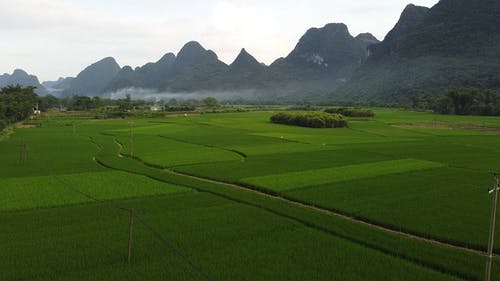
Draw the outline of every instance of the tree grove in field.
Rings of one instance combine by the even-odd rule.
[[[342,115],[336,114],[330,114],[322,112],[282,112],[276,114],[271,117],[271,122],[276,123],[289,125],[293,125],[305,127],[318,128],[338,128],[347,127],[347,121]]]

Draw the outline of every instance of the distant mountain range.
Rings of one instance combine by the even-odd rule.
[[[37,94],[42,95],[48,94],[44,86],[42,86],[36,76],[30,75],[23,70],[17,69],[11,74],[6,74],[0,75],[0,88],[10,85],[32,86],[37,88],[35,90]]]
[[[404,102],[416,95],[424,93],[438,94],[446,89],[456,87],[468,87],[500,89],[500,0],[442,0],[432,8],[409,5],[404,9],[398,22],[381,43],[369,32],[352,37],[346,25],[339,23],[309,29],[287,57],[278,59],[269,66],[262,64],[244,49],[230,65],[223,63],[212,50],[207,50],[197,42],[193,41],[186,44],[177,55],[168,53],[159,60],[134,69],[129,66],[121,68],[113,58],[106,58],[91,65],[74,78],[62,78],[56,81],[42,83],[49,92],[59,95],[72,95],[105,96],[122,89],[137,88],[176,93],[252,90],[269,99],[352,101],[383,101]],[[31,83],[43,90],[35,77],[14,72],[16,79],[0,76],[0,86],[13,82]]]

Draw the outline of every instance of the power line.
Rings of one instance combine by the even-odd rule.
[[[496,216],[497,204],[498,192],[500,188],[500,180],[495,173],[494,176],[494,183],[493,188],[488,193],[493,194],[492,199],[492,205],[490,223],[489,236],[488,245],[487,260],[485,276],[485,281],[491,281],[491,273],[493,256],[494,244],[495,225],[496,221]]]
[[[209,281],[213,281],[214,279],[192,260],[179,249],[177,248],[163,236],[160,232],[145,221],[141,216],[134,214],[135,218],[150,232],[160,241],[163,246],[172,252],[181,259],[183,260],[195,271],[204,279]],[[67,182],[63,179],[57,176],[48,165],[44,164],[40,158],[34,152],[30,155],[32,155],[38,165],[39,169],[46,173],[62,184],[62,186],[93,201],[104,203],[112,208],[119,210],[124,211],[131,214],[131,225],[132,223],[132,209],[126,208],[108,201],[100,199],[92,195],[72,186],[72,184]],[[130,262],[130,255],[131,235],[132,231],[130,225],[129,248],[129,254],[128,259]],[[26,149],[27,151],[27,145],[25,145]]]
[[[188,257],[184,254],[171,243],[157,230],[148,224],[141,216],[137,215],[135,216],[137,220],[142,223],[145,227],[159,239],[165,247],[169,249],[186,262],[197,272],[205,279],[209,281],[210,281],[214,280],[193,261]]]

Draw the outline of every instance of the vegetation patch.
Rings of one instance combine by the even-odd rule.
[[[500,94],[488,90],[472,89],[455,89],[447,92],[448,93],[437,102],[436,111],[442,114],[471,115],[492,116],[500,116]]]
[[[94,201],[76,192],[69,188],[74,188],[101,200],[108,200],[149,196],[166,194],[189,191],[190,189],[174,185],[154,181],[145,177],[130,174],[122,172],[92,172],[90,173],[72,174],[53,176],[44,176],[13,178],[4,178],[0,179],[0,192],[3,196],[0,197],[0,211],[40,208],[92,202]]]
[[[351,117],[374,117],[375,115],[376,114],[372,111],[367,109],[358,108],[346,107],[331,107],[333,108],[328,108],[324,110],[324,112],[332,114],[340,114],[344,116]]]
[[[484,133],[487,134],[500,134],[500,129],[487,127],[478,124],[468,123],[440,122],[442,121],[433,121],[429,122],[421,122],[403,123],[391,125],[392,127],[406,129],[422,129],[445,130],[466,130]]]
[[[242,182],[253,185],[269,188],[273,190],[279,191],[295,189],[316,185],[346,181],[392,174],[442,167],[445,166],[440,163],[422,160],[412,159],[402,159],[400,160],[394,160],[345,166],[321,169],[310,170],[257,177],[243,178]]]
[[[342,128],[348,126],[347,121],[342,115],[336,114],[329,114],[321,112],[281,112],[270,117],[271,122],[281,124],[292,125],[304,127],[319,128]]]

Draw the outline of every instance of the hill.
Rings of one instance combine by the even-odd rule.
[[[384,103],[388,101],[405,104],[422,94],[439,95],[449,88],[465,87],[495,89],[500,89],[500,78],[495,74],[500,72],[500,5],[498,1],[442,0],[431,9],[409,5],[403,12],[399,21],[382,42],[369,47],[370,56],[365,64],[355,73],[350,81],[331,96],[336,99],[355,100],[365,103],[367,102]]]
[[[117,75],[120,71],[120,67],[113,57],[107,57],[89,66],[79,73],[76,78],[72,79],[68,88],[63,91],[65,95],[100,96]]]
[[[20,69],[15,69],[12,74],[6,74],[0,75],[0,88],[5,87],[11,85],[19,85],[24,87],[31,86],[36,87],[35,92],[40,95],[44,95],[47,94],[47,91],[43,85],[41,85],[37,77],[29,74],[25,71]]]

